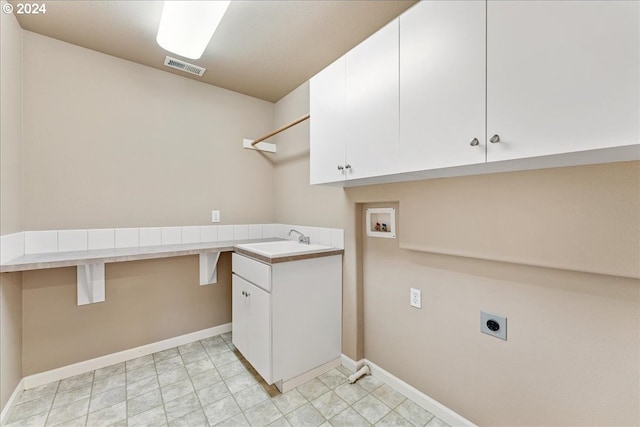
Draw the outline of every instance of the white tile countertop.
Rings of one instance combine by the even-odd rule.
[[[311,238],[312,243],[329,246],[336,249],[344,249],[344,230],[288,224],[241,224],[235,225],[122,228],[74,230],[54,230],[28,231],[0,236],[0,273],[62,267],[132,261],[139,260],[234,251],[234,245],[290,239],[289,232],[292,228],[298,230]]]

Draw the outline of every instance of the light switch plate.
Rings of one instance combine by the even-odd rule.
[[[212,215],[211,222],[214,223],[219,223],[220,221],[220,211],[218,210],[212,210]]]

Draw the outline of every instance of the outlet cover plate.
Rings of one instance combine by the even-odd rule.
[[[220,211],[218,210],[212,210],[212,217],[211,222],[214,223],[219,223],[220,221]]]
[[[411,288],[410,291],[410,304],[412,307],[421,308],[421,290],[413,288]]]
[[[506,316],[491,313],[483,311],[481,311],[481,317],[480,315],[481,325],[481,332],[501,339],[507,341],[507,320]],[[491,321],[495,322],[498,326],[500,328],[496,330],[491,330],[487,325]]]

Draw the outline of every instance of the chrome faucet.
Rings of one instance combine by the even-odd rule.
[[[289,233],[289,237],[294,232],[300,235],[298,239],[299,243],[308,244],[306,245],[310,244],[310,238],[302,233],[294,229],[291,229]]]

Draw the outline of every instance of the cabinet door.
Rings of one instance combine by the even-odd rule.
[[[396,19],[361,43],[346,54],[346,114],[347,118],[346,147],[347,179],[377,176],[396,172],[398,167],[399,73],[398,67],[399,55],[399,25]]]
[[[345,83],[345,58],[342,57],[313,77],[310,82],[310,184],[330,183],[344,180],[346,116]]]
[[[249,358],[249,342],[248,317],[246,299],[244,295],[247,290],[248,283],[238,276],[234,274],[232,276],[232,325],[233,329],[232,337],[232,341],[235,346],[245,358]]]
[[[271,303],[270,294],[263,290],[251,284],[248,284],[247,294],[247,307],[250,314],[248,327],[250,340],[249,345],[249,357],[245,357],[268,384],[273,383],[272,372],[272,356],[271,345],[272,339],[271,316]]]
[[[272,339],[271,328],[271,305],[270,294],[233,273],[232,278],[232,322],[233,328],[232,341],[245,358],[268,383],[272,383],[272,364],[271,343]]]
[[[487,138],[499,134],[500,142],[487,144],[487,161],[495,161],[635,144],[640,141],[640,109],[639,100],[640,82],[640,3],[635,1],[504,1],[488,0],[487,47],[488,51],[487,106]]]
[[[400,158],[402,171],[421,170],[485,162],[485,51],[486,7],[485,1],[422,1],[400,16]]]

